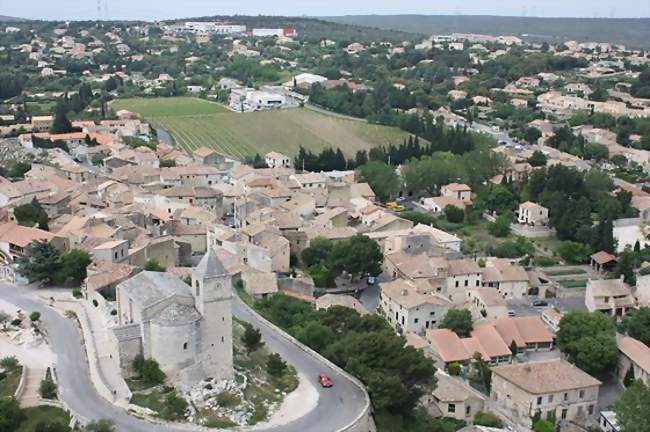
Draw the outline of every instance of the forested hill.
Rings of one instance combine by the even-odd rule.
[[[1,15],[0,16],[0,22],[14,22],[25,21],[24,19],[20,18],[12,17]]]
[[[349,16],[327,17],[321,18],[337,23],[357,25],[425,34],[472,33],[499,35],[523,35],[527,40],[546,41],[550,43],[570,40],[611,42],[639,48],[650,48],[650,18],[628,19],[586,18],[546,18],[457,15],[351,15]]]

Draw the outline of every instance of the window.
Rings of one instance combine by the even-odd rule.
[[[538,397],[537,398],[537,405],[541,405],[542,403],[542,399],[544,399],[540,396]]]
[[[224,343],[224,338],[222,335],[221,340],[221,342]]]
[[[587,410],[589,415],[593,415],[594,411],[594,405],[589,405]]]
[[[456,409],[456,408],[455,404],[448,404],[448,412],[451,413],[455,413]]]
[[[187,350],[188,346],[188,344],[186,341],[183,345],[183,349],[184,351]]]
[[[455,283],[455,287],[457,287],[458,289],[459,285],[459,281],[456,281]]]
[[[470,415],[471,409],[472,408],[468,405],[465,410],[466,415]]]
[[[476,284],[475,282],[476,287],[479,287],[479,280],[476,280]]]
[[[579,393],[579,397],[581,400],[584,396],[584,390],[580,390]]]
[[[419,321],[419,319],[418,318],[414,318],[414,322],[416,325]]]
[[[464,282],[464,286],[467,287],[469,284],[469,280],[466,279]]]
[[[564,420],[567,418],[568,411],[565,407],[564,409],[562,409],[561,415],[561,419]]]
[[[568,401],[568,395],[569,397],[568,393],[564,393],[563,397],[564,401]]]
[[[553,395],[549,395],[548,398],[548,403],[552,403],[553,401]]]
[[[195,286],[195,296],[198,297],[200,296],[200,285],[199,281],[196,281]]]

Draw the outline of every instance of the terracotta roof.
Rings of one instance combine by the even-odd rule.
[[[217,153],[212,149],[208,148],[204,146],[198,148],[193,151],[193,154],[199,157],[205,158],[206,157]]]
[[[531,394],[543,394],[556,393],[589,387],[599,386],[602,383],[566,361],[559,359],[555,360],[498,366],[492,368],[492,372],[509,382],[521,388],[525,391]]]
[[[442,361],[446,363],[453,362],[464,362],[470,360],[472,356],[456,333],[448,329],[430,329],[426,331],[426,338],[431,345],[433,349],[438,355]]]
[[[592,257],[590,258],[595,262],[601,265],[609,263],[613,261],[616,261],[616,257],[604,251],[600,251],[590,256]]]
[[[618,349],[634,363],[637,365],[647,373],[650,373],[650,348],[643,343],[633,338],[626,336],[619,336],[617,339]]]
[[[459,259],[457,260],[452,260],[448,261],[448,273],[450,276],[471,274],[476,273],[481,273],[481,269],[476,262],[470,259]]]
[[[451,183],[443,187],[446,187],[444,188],[454,191],[471,191],[471,189],[468,185],[464,184],[456,183]]]
[[[30,244],[33,241],[39,240],[44,241],[49,241],[53,239],[54,235],[46,231],[35,228],[26,227],[9,223],[0,224],[0,240],[23,248]]]

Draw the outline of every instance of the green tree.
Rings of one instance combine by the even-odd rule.
[[[642,380],[638,380],[625,390],[618,401],[614,404],[614,410],[617,415],[617,421],[622,432],[646,432],[650,422],[650,389]]]
[[[450,309],[447,313],[443,320],[441,322],[439,327],[444,328],[454,331],[459,337],[468,337],[473,328],[471,313],[468,309]]]
[[[488,232],[492,235],[496,237],[505,237],[509,235],[511,227],[511,221],[509,215],[501,215],[496,218],[496,220],[488,225]]]
[[[166,267],[160,264],[157,260],[153,259],[148,259],[150,260],[147,260],[144,266],[144,270],[146,271],[159,272],[164,272],[166,271]]]
[[[85,432],[115,432],[115,428],[113,422],[108,419],[99,419],[101,420],[92,421],[87,424],[85,428]]]
[[[145,358],[141,353],[134,358],[132,365],[139,379],[141,379],[146,386],[155,386],[164,383],[165,379],[165,375],[160,368],[158,363],[155,359],[149,358]]]
[[[462,223],[464,219],[465,214],[463,210],[453,205],[447,205],[444,209],[445,216],[447,220],[452,223]]]
[[[267,367],[267,372],[274,377],[282,377],[285,373],[287,369],[287,364],[278,353],[273,353],[269,355],[266,365]]]
[[[57,387],[55,383],[54,383],[51,378],[46,378],[41,381],[39,387],[39,392],[40,396],[44,399],[57,399]]]
[[[50,130],[51,134],[60,134],[73,132],[73,128],[71,123],[67,116],[67,104],[63,100],[59,100],[56,105],[54,117],[52,126]]]
[[[540,130],[534,127],[528,127],[524,132],[523,139],[527,142],[531,144],[537,144],[540,137],[541,139],[542,134]],[[535,165],[529,161],[533,166],[540,166],[546,164],[546,157],[542,154],[544,157],[544,163],[540,165]],[[534,156],[536,152],[542,153],[536,150],[533,155]]]
[[[640,341],[650,347],[650,308],[642,307],[642,308],[630,311],[623,317],[622,324],[623,331],[629,336]]]
[[[488,210],[496,212],[500,214],[514,210],[517,204],[517,200],[510,190],[503,185],[495,185],[488,194],[485,200],[486,206]]]
[[[475,414],[473,422],[474,425],[496,428],[502,428],[503,423],[499,417],[495,414],[491,412],[487,411],[480,411]]]
[[[400,190],[400,183],[399,178],[394,168],[380,161],[372,161],[357,169],[357,180],[361,182],[367,182],[378,198],[383,201],[395,194]]]
[[[381,273],[381,265],[383,261],[383,255],[376,241],[362,234],[357,234],[344,241],[337,242],[333,248],[328,261],[328,267],[338,274],[344,271],[348,273],[352,278],[363,276],[367,274],[374,275]]]
[[[336,339],[336,335],[331,328],[316,321],[310,321],[296,332],[296,336],[299,341],[317,351],[321,351],[331,344]]]
[[[481,353],[477,352],[473,355],[474,361],[474,370],[472,380],[476,382],[484,388],[487,393],[490,393],[491,387],[491,381],[492,377],[490,368],[487,362],[483,358]]]
[[[19,260],[17,270],[19,274],[26,278],[31,282],[41,282],[45,284],[50,284],[55,281],[61,269],[61,255],[59,251],[48,242],[38,241],[34,241],[28,245],[25,251],[27,256]]]
[[[42,420],[37,423],[34,429],[34,432],[68,432],[71,430],[67,425],[62,423],[58,421],[48,420]]]
[[[47,231],[49,229],[48,224],[49,219],[47,214],[38,201],[34,198],[31,203],[21,205],[14,208],[14,215],[18,223],[23,226],[33,227],[37,225],[39,229]]]
[[[185,413],[188,408],[188,404],[185,399],[177,395],[176,391],[171,391],[165,398],[165,403],[160,413],[161,418],[170,421],[178,421],[183,419],[186,417]]]
[[[0,398],[0,432],[12,432],[16,431],[23,420],[25,416],[18,403],[14,398]]]
[[[635,264],[635,259],[634,254],[631,250],[627,250],[620,254],[616,265],[613,272],[614,276],[618,278],[622,276],[625,282],[631,285],[636,285]]]
[[[528,162],[531,166],[535,167],[539,167],[544,166],[547,164],[547,157],[541,151],[537,150],[536,149],[530,157],[529,156]]]
[[[68,253],[63,255],[61,259],[61,266],[60,275],[58,279],[64,281],[71,281],[75,286],[79,286],[87,276],[87,268],[92,260],[90,254],[85,251],[77,249],[73,249]]]
[[[36,311],[34,311],[30,313],[29,318],[31,322],[38,322],[41,316],[40,312]]]
[[[599,312],[571,311],[562,318],[557,336],[557,347],[568,356],[568,360],[589,374],[600,374],[615,367],[618,353],[616,338],[616,331],[614,321],[609,317]]]
[[[541,420],[536,421],[533,426],[533,431],[536,432],[555,432],[555,425],[549,421],[540,419]]]
[[[309,267],[323,263],[328,259],[334,245],[332,241],[323,237],[316,237],[310,241],[309,245],[301,254],[304,265]]]
[[[587,246],[581,243],[570,241],[565,241],[561,243],[558,249],[558,253],[563,260],[568,264],[581,264],[588,263],[590,259],[591,253],[591,249]]]
[[[262,335],[259,329],[256,328],[250,324],[246,322],[244,334],[240,337],[248,353],[252,353],[262,347],[264,344],[262,340]]]

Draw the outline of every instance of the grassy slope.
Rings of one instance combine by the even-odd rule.
[[[204,145],[239,158],[273,150],[293,155],[301,145],[313,151],[319,151],[326,147],[341,148],[348,156],[352,156],[357,150],[369,148],[376,145],[399,144],[408,135],[399,129],[332,117],[304,109],[298,109],[244,113],[229,112],[219,105],[192,98],[169,98],[165,99],[136,99],[115,101],[112,105],[114,109],[126,109],[138,112],[155,127],[164,129],[173,136],[178,146],[188,151]]]

